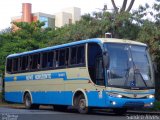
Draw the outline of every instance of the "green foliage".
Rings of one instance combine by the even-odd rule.
[[[154,111],[160,111],[160,101],[155,101],[154,103],[154,107],[152,108],[147,109],[147,110]]]
[[[6,31],[1,33],[0,36],[0,73],[4,72],[5,62],[6,57],[10,54],[22,52],[26,51],[33,50],[48,46],[48,41],[49,41],[53,38],[54,34],[54,30],[50,29],[51,28],[44,29],[40,28],[45,24],[38,21],[38,22],[27,23],[23,22],[17,23],[12,23],[17,26],[18,26],[19,29],[18,30],[14,32],[7,30]]]

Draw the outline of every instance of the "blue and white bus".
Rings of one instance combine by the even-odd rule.
[[[153,106],[155,89],[154,88],[154,75],[151,60],[148,51],[148,45],[138,42],[127,40],[108,38],[95,38],[54,46],[22,53],[12,54],[8,56],[6,61],[5,84],[5,100],[7,101],[25,104],[26,108],[37,108],[41,105],[52,105],[56,108],[61,107],[73,106],[81,113],[87,113],[92,108],[106,108],[113,109],[114,112],[118,114],[124,114],[128,108],[134,108],[141,107],[139,108],[151,107]]]

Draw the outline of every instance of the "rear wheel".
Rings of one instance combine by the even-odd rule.
[[[77,107],[79,113],[84,114],[88,113],[89,112],[89,108],[86,106],[86,100],[84,96],[85,95],[80,94],[82,95],[79,95],[78,100],[78,104],[77,105],[78,109]]]
[[[26,109],[31,109],[32,105],[31,98],[29,93],[26,93],[24,97],[24,102]]]
[[[26,109],[38,109],[39,107],[39,105],[37,104],[32,104],[31,97],[29,93],[26,93],[24,97],[24,102]]]

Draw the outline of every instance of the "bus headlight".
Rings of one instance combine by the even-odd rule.
[[[119,94],[115,93],[106,93],[110,96],[113,97],[122,98],[123,96]]]
[[[113,105],[116,105],[116,102],[115,101],[111,101],[112,106]]]
[[[153,96],[155,95],[148,95],[147,98],[151,98],[150,99],[155,97]]]

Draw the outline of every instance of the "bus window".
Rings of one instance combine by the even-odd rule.
[[[78,47],[77,56],[77,64],[81,64],[84,63],[85,59],[85,53],[84,46],[80,46]]]
[[[48,57],[47,66],[50,68],[54,67],[53,66],[54,54],[54,52],[52,51],[50,52],[48,52]]]
[[[102,72],[102,71],[104,71],[99,69],[104,69],[102,66],[102,57],[101,59],[102,55],[102,51],[99,45],[95,43],[89,43],[88,46],[88,68],[90,76],[92,80],[95,84],[99,84],[99,85],[103,83],[104,83],[104,78],[102,78]],[[101,75],[98,76],[97,73],[98,75],[101,71]],[[97,68],[98,67],[100,68]]]
[[[96,77],[95,75],[96,79],[96,84],[99,85],[105,85],[104,77],[104,73],[103,69],[104,71],[103,66],[103,61],[102,56],[98,56],[96,59]]]
[[[47,60],[48,56],[47,58],[47,52],[43,52],[45,53],[42,53],[42,68],[46,68],[47,66]]]
[[[59,66],[65,66],[65,49],[63,49],[59,51]]]
[[[69,58],[69,48],[66,48],[66,54],[65,61],[65,65],[68,66]]]
[[[32,70],[35,70],[40,69],[40,54],[39,53],[37,54],[32,55],[32,68],[31,66]]]
[[[13,61],[13,65],[12,63],[13,67],[13,72],[18,72],[18,65],[19,61],[18,63],[18,58],[14,58]]]
[[[60,51],[56,50],[56,58],[55,63],[55,67],[58,67],[59,65],[59,52]]]
[[[7,59],[7,72],[10,72],[8,73],[12,72],[12,59]]]
[[[76,60],[77,55],[76,57],[77,51],[77,47],[72,47],[71,50],[71,65],[73,65],[77,63]]]
[[[23,71],[27,70],[28,64],[28,56],[22,56],[20,59],[20,70]]]

